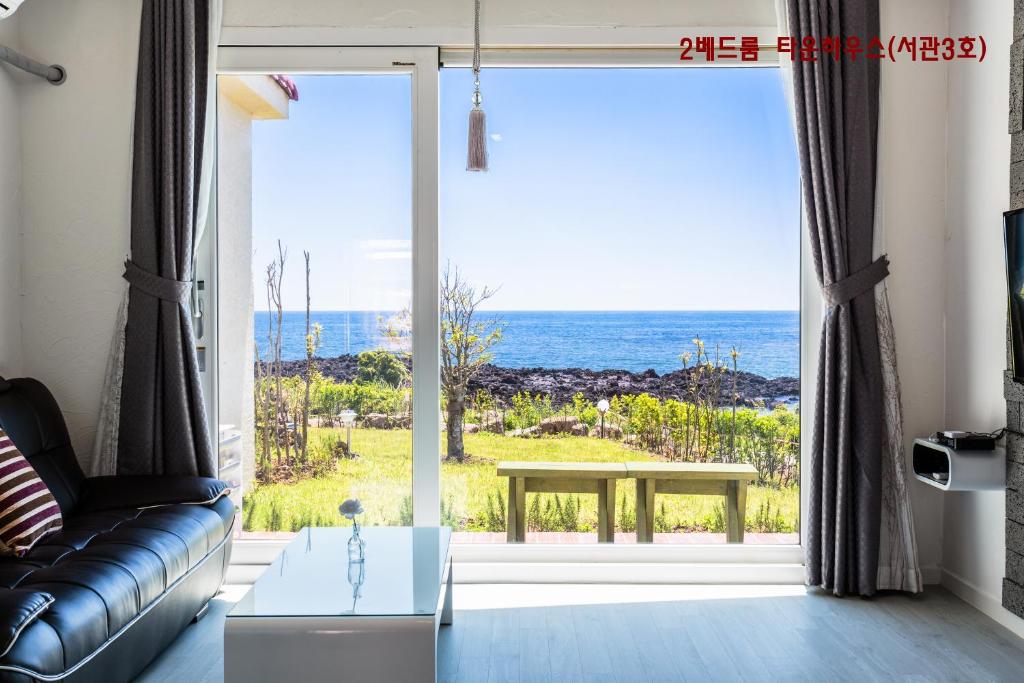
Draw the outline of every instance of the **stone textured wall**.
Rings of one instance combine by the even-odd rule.
[[[1006,565],[1003,586],[1003,605],[1009,610],[1024,618],[1024,385],[1013,380],[1011,374],[1007,372],[1004,391],[1007,402],[1007,480],[1006,503]]]
[[[1024,385],[1014,381],[1011,374],[1007,372],[1004,391],[1007,403],[1007,480],[1006,503],[1006,562],[1002,601],[1005,608],[1019,616],[1024,617]],[[1011,48],[1009,102],[1009,132],[1012,136],[1010,167],[1010,209],[1024,208],[1024,0],[1014,0],[1014,42]]]

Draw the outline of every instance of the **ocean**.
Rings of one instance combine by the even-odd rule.
[[[480,313],[486,317],[499,316],[505,324],[502,340],[493,348],[495,364],[503,367],[617,369],[640,372],[650,369],[662,374],[681,368],[680,353],[694,349],[693,338],[700,337],[713,357],[716,344],[724,357],[734,345],[740,352],[739,369],[770,378],[799,376],[799,311],[510,311]],[[330,357],[378,348],[385,340],[381,333],[381,320],[389,315],[374,312],[314,311],[310,318],[323,326],[322,344],[317,356]],[[305,312],[288,310],[284,314],[282,353],[284,361],[305,358]],[[268,313],[255,312],[255,332],[260,353],[266,358]]]

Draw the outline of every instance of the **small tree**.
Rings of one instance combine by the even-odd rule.
[[[440,282],[441,322],[441,384],[447,415],[447,458],[459,462],[464,460],[463,422],[469,381],[494,357],[490,350],[501,339],[503,324],[499,318],[480,320],[476,317],[480,305],[497,293],[486,286],[479,292],[460,275],[459,270],[448,265]]]

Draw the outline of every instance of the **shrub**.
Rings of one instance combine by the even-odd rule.
[[[642,393],[633,397],[629,404],[627,424],[630,432],[636,435],[641,446],[653,450],[659,448],[661,441],[661,404],[658,399],[646,393]]]
[[[399,510],[399,526],[413,526],[413,518],[412,495],[403,496]]]
[[[662,502],[654,519],[654,531],[658,533],[669,533],[673,531],[673,527],[668,521],[665,503]]]
[[[780,533],[794,530],[786,522],[778,505],[773,511],[771,500],[765,499],[761,503],[752,525],[749,521],[747,525],[749,530],[761,533]]]
[[[408,376],[408,371],[403,361],[394,354],[384,350],[372,350],[359,353],[357,357],[357,377],[359,382],[371,384],[380,383],[395,388],[402,386]]]
[[[408,406],[409,394],[407,390],[395,387],[381,381],[347,383],[339,382],[329,379],[322,379],[314,383],[311,400],[315,413],[330,418],[347,409],[353,410],[361,416],[371,413],[398,414],[404,413]]]
[[[624,494],[619,505],[618,522],[619,531],[628,532],[636,532],[636,519],[635,508],[626,504],[626,498]]]
[[[584,397],[583,392],[578,392],[572,396],[572,402],[570,410],[570,414],[575,415],[590,428],[594,427],[597,423],[599,419],[599,413],[595,405]]]
[[[487,500],[487,507],[485,515],[485,531],[501,532],[506,530],[506,509],[504,495],[499,487],[494,496],[488,493]]]
[[[443,499],[440,504],[440,508],[441,526],[448,526],[457,531],[462,525],[462,520],[454,513],[454,501],[450,496],[446,503]],[[408,495],[401,500],[399,511],[399,526],[414,526],[412,496]]]
[[[714,508],[710,517],[705,519],[705,525],[711,533],[725,533],[727,530],[727,515],[725,502],[721,500]]]
[[[519,392],[511,398],[512,408],[506,415],[506,427],[510,429],[521,429],[539,424],[541,420],[551,416],[555,413],[550,396],[538,394],[534,396],[527,392]]]
[[[270,505],[267,526],[268,531],[281,531],[283,524],[283,515],[277,500],[271,500]]]
[[[559,495],[555,494],[554,498],[555,512],[555,516],[557,520],[558,531],[574,532],[580,530],[579,525],[579,517],[580,505],[578,496],[567,495],[564,506],[562,504]]]

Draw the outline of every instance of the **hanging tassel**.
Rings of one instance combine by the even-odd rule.
[[[482,101],[480,90],[480,0],[475,0],[473,66],[474,80],[473,107],[469,115],[469,126],[466,171],[473,171],[486,172],[488,168],[488,161],[486,137],[486,118],[485,113],[481,106]]]
[[[486,172],[488,168],[488,159],[486,137],[486,115],[479,103],[479,92],[474,95],[475,104],[469,115],[468,151],[467,156],[467,171],[479,171]]]

